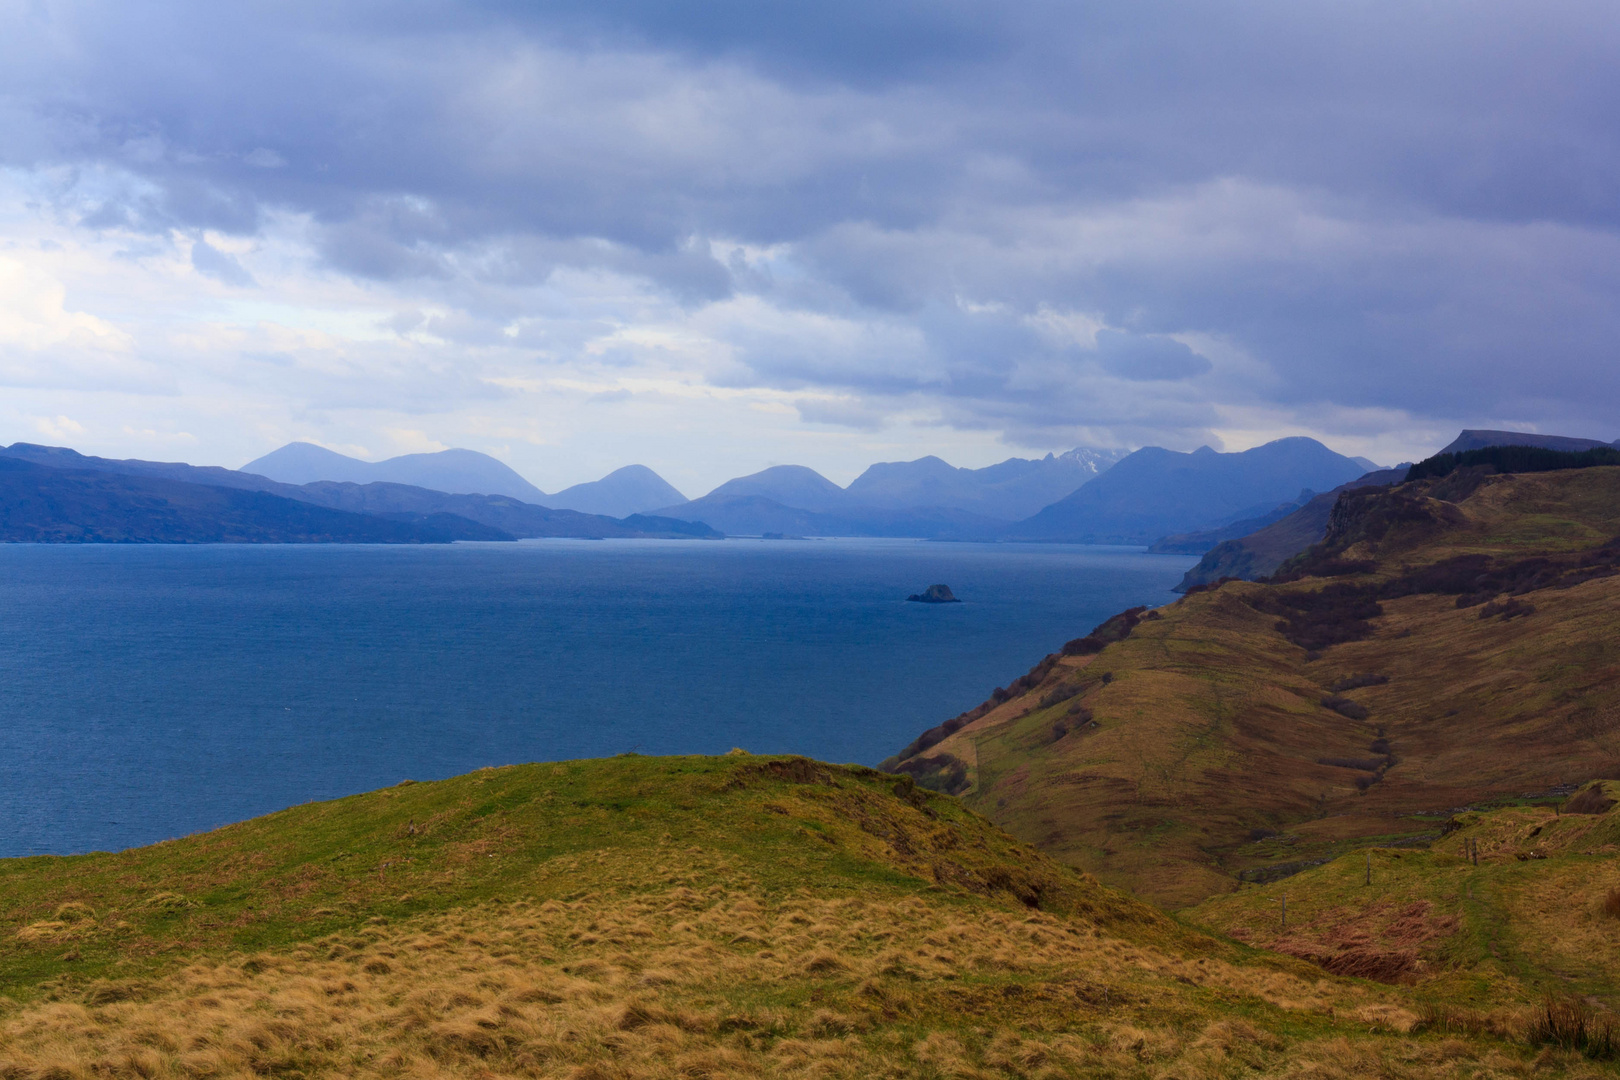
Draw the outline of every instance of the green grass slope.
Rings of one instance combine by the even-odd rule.
[[[1425,1034],[1398,988],[1333,977],[1301,961],[1210,938],[1033,850],[951,800],[868,769],[733,754],[723,758],[638,758],[511,767],[300,807],[212,832],[123,853],[0,861],[0,1075],[8,1080],[243,1076],[681,1078],[717,1077],[1442,1076],[1599,1075],[1581,1055],[1529,1046],[1518,1028]]]
[[[1564,807],[1601,812],[1563,813],[1548,805],[1521,805],[1461,813],[1447,822],[1445,835],[1426,849],[1366,848],[1284,880],[1210,899],[1185,913],[1191,922],[1264,947],[1312,960],[1333,971],[1415,984],[1418,1000],[1487,1014],[1503,1004],[1547,993],[1570,994],[1620,1008],[1620,892],[1620,785],[1610,781],[1591,784]],[[1283,924],[1282,899],[1287,897],[1287,923]]]
[[[318,937],[373,916],[395,918],[450,909],[520,892],[530,898],[571,898],[594,888],[650,888],[664,883],[666,861],[747,860],[765,892],[787,892],[811,878],[825,889],[870,893],[934,886],[956,893],[1009,897],[1024,905],[1171,931],[1158,914],[1030,850],[947,798],[913,788],[872,770],[826,766],[799,759],[627,757],[489,769],[442,782],[411,783],[331,802],[308,804],[202,834],[120,853],[0,860],[0,993],[66,973],[87,978],[164,968],[168,954],[277,948]],[[579,864],[585,854],[614,863],[611,872]]]

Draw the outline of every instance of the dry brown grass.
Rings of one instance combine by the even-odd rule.
[[[493,904],[395,925],[380,923],[283,952],[196,963],[153,983],[66,987],[0,1018],[0,1077],[10,1080],[261,1076],[675,1078],[720,1077],[973,1077],[1351,1075],[1364,1066],[1386,1076],[1511,1076],[1521,1067],[1510,1051],[1487,1044],[1441,1049],[1385,1036],[1410,1029],[1412,1017],[1371,990],[1268,968],[1176,956],[1101,935],[1081,921],[1010,910],[963,911],[956,905],[804,895],[771,902],[742,883],[698,892],[687,888],[562,902]],[[1306,1035],[1279,1035],[1272,1029],[1288,1014],[1302,1018]],[[1209,1000],[1240,1004],[1254,1020],[1211,1013]]]
[[[1429,849],[1379,849],[1360,851],[1278,882],[1214,897],[1182,914],[1188,921],[1259,946],[1298,955],[1332,971],[1413,985],[1413,1000],[1453,1015],[1453,1021],[1424,1020],[1428,1030],[1474,1030],[1454,1017],[1476,1015],[1497,1032],[1522,1029],[1526,1014],[1547,990],[1577,994],[1608,1010],[1620,1009],[1620,936],[1605,908],[1611,895],[1620,907],[1620,809],[1603,816],[1557,814],[1548,806],[1524,806],[1456,815],[1454,829]],[[1286,891],[1290,918],[1286,930],[1279,925],[1278,900]],[[1596,784],[1607,791],[1617,786],[1613,780]],[[1365,883],[1369,853],[1373,882]]]
[[[1020,845],[944,799],[875,773],[794,759],[624,759],[494,771],[307,808],[135,853],[0,864],[0,969],[15,1000],[0,997],[0,1080],[75,1080],[282,1077],[683,1080],[711,1077],[942,1077],[1519,1076],[1533,1050],[1484,1035],[1409,1036],[1420,1019],[1398,989],[1334,978],[1296,959],[1255,953],[1199,934]],[[318,922],[251,922],[259,904],[312,867],[353,865],[329,870],[325,891],[295,897]],[[210,889],[206,875],[266,860],[266,839],[283,845],[258,891]],[[429,910],[401,910],[406,898],[379,893],[377,864],[416,860],[389,888],[439,889]],[[443,845],[395,849],[404,825],[428,819]],[[233,928],[283,934],[273,948],[223,936]],[[470,892],[464,876],[475,868],[489,874]],[[456,806],[478,810],[450,829]],[[1550,1072],[1581,1075],[1578,1058]]]

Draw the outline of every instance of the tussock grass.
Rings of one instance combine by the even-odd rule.
[[[1577,997],[1549,994],[1527,1026],[1527,1039],[1534,1045],[1550,1045],[1577,1052],[1593,1060],[1612,1060],[1620,1055],[1620,1033],[1611,1019],[1598,1019],[1589,1003]]]
[[[980,911],[969,923],[947,904],[820,897],[812,890],[768,900],[746,879],[726,887],[601,896],[564,903],[494,902],[378,928],[362,936],[334,934],[287,952],[199,960],[156,982],[126,987],[54,985],[40,1001],[0,1018],[0,1077],[331,1075],[366,1076],[1025,1076],[1144,1075],[1170,1068],[1216,1076],[1231,1068],[1269,1075],[1306,1062],[1331,1069],[1340,1052],[1328,1015],[1346,1010],[1362,1058],[1396,1074],[1436,1063],[1400,1041],[1373,1038],[1367,1028],[1398,1032],[1400,1011],[1357,990],[1223,960],[1196,960],[1095,934],[1079,921],[1009,909]],[[1512,1054],[1484,1043],[1457,1057],[1457,1074],[1510,1075]],[[1250,1018],[1217,1015],[1213,1001],[1235,1001]]]
[[[1461,814],[1429,849],[1362,849],[1280,881],[1208,900],[1182,914],[1192,923],[1317,963],[1327,970],[1411,986],[1414,1002],[1439,1011],[1423,1019],[1428,1030],[1522,1031],[1546,992],[1575,993],[1620,1011],[1620,940],[1607,907],[1620,907],[1620,808],[1603,815],[1561,815],[1545,805],[1528,805]],[[1278,900],[1287,893],[1290,923],[1280,926]],[[1600,793],[1617,785],[1611,780],[1592,784]]]
[[[0,997],[0,1076],[7,1080],[282,1076],[652,1078],[769,1077],[1392,1076],[1520,1076],[1530,1050],[1493,1038],[1406,1038],[1417,1018],[1386,988],[1343,980],[1200,935],[1035,853],[947,800],[874,773],[790,759],[625,759],[493,772],[327,804],[130,854],[0,864],[11,890],[0,894],[1,959],[10,997]],[[193,899],[177,909],[145,902],[162,891]],[[34,940],[17,933],[44,920],[62,925]],[[378,880],[377,865],[399,861],[401,880]],[[62,960],[65,941],[84,951],[85,960]],[[1583,1075],[1578,1058],[1550,1073]]]

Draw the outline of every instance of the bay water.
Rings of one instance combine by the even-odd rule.
[[[548,541],[434,546],[244,546],[0,545],[0,856],[114,850],[198,831],[299,803],[496,765],[627,753],[794,753],[875,765],[928,727],[975,705],[1044,656],[1126,606],[1164,603],[1194,558],[1062,545],[975,545],[896,540]],[[930,606],[904,600],[932,583],[948,583],[963,603]]]

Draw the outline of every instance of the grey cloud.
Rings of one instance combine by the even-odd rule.
[[[1212,366],[1211,362],[1184,344],[1171,338],[1149,335],[1133,335],[1106,329],[1097,332],[1095,351],[1104,369],[1122,378],[1134,381],[1178,381],[1208,372]]]
[[[446,278],[451,273],[442,252],[420,243],[403,241],[387,231],[353,220],[321,230],[319,250],[333,267],[359,276],[385,281],[414,278]]]
[[[215,248],[204,239],[199,238],[193,242],[190,256],[192,265],[198,272],[226,284],[238,287],[248,287],[256,284],[252,276],[244,269],[236,258]]]
[[[427,415],[443,412],[446,402],[471,403],[498,401],[510,397],[512,392],[483,378],[486,372],[478,357],[467,350],[456,357],[457,363],[444,363],[441,355],[423,347],[396,342],[355,342],[340,351],[320,357],[315,363],[293,352],[246,352],[230,370],[230,383],[244,392],[269,397],[291,380],[299,386],[300,415],[312,418],[348,411],[379,409],[378,383],[388,386],[387,410],[401,413]]]
[[[722,379],[732,385],[764,385],[785,389],[834,388],[844,393],[838,399],[800,399],[795,405],[805,420],[869,429],[897,411],[934,411],[942,423],[959,428],[1000,430],[1015,445],[1044,448],[1082,439],[1136,445],[1149,442],[1189,448],[1211,441],[1216,414],[1205,395],[1189,386],[1160,386],[1151,397],[1140,394],[1139,383],[1149,367],[1157,380],[1178,379],[1207,370],[1210,362],[1172,339],[1107,331],[1098,332],[1100,349],[1086,349],[1043,332],[1021,312],[1007,306],[979,310],[936,303],[910,320],[887,320],[888,333],[829,333],[820,339],[805,331],[777,336],[737,332],[728,336],[742,347],[739,365]],[[870,328],[876,320],[851,324]]]
[[[579,24],[584,6],[536,6],[520,18],[514,11],[426,5],[414,19],[372,5],[234,10],[175,4],[137,11],[104,4],[58,7],[52,28],[83,50],[18,59],[23,99],[71,121],[61,152],[99,155],[139,137],[196,155],[197,169],[178,169],[172,152],[141,163],[166,186],[200,173],[251,198],[292,201],[341,216],[357,196],[402,190],[462,205],[465,229],[509,228],[667,239],[699,226],[770,231],[828,224],[858,210],[901,225],[940,192],[984,185],[973,165],[1000,155],[1031,175],[1023,197],[1117,198],[1150,187],[1235,174],[1312,185],[1468,214],[1613,220],[1618,196],[1593,177],[1618,154],[1609,101],[1616,28],[1604,6],[1430,5],[1423,13],[1392,3],[1304,11],[1290,4],[1005,5],[818,5],[813,16],[779,7],[700,13],[695,6],[617,5],[587,20],[621,29],[623,64],[594,37],[576,44],[577,67],[545,46]],[[745,156],[724,161],[683,152],[621,110],[650,104],[659,86],[693,80],[723,95],[728,63],[759,72],[753,99],[710,98],[706,110]],[[243,170],[219,155],[252,154],[271,130],[291,168]],[[822,79],[807,92],[774,91],[789,57]],[[1556,77],[1534,85],[1503,77],[1555,53]],[[808,142],[806,160],[788,160],[771,136],[776,130]],[[161,62],[176,48],[193,60],[181,68]],[[180,198],[176,205],[206,214],[209,201]],[[817,114],[838,124],[816,139]],[[826,113],[843,96],[851,114]]]
[[[0,161],[19,169],[78,168],[84,179],[58,195],[90,229],[256,234],[279,212],[303,216],[329,269],[412,291],[400,304],[454,307],[439,329],[470,344],[553,301],[540,293],[564,270],[642,281],[619,312],[560,313],[549,348],[569,348],[594,324],[750,296],[778,309],[778,327],[728,325],[719,332],[740,357],[721,378],[934,406],[944,422],[1062,446],[1081,430],[1185,444],[1217,425],[1210,405],[1401,410],[1464,421],[1484,415],[1605,429],[1620,381],[1609,347],[1620,327],[1620,112],[1620,17],[1609,3],[1286,3],[833,2],[819,5],[570,0],[544,4],[58,4],[13,11],[0,44]],[[1095,354],[1041,334],[1032,320],[1053,309],[1105,324]],[[776,266],[710,256],[710,241],[790,249]],[[1246,365],[1214,364],[1168,335],[1220,338]],[[852,328],[844,336],[802,337],[794,328],[813,316]]]
[[[808,422],[866,431],[878,431],[886,425],[888,418],[883,410],[857,400],[843,399],[799,399],[794,404],[801,418]]]

